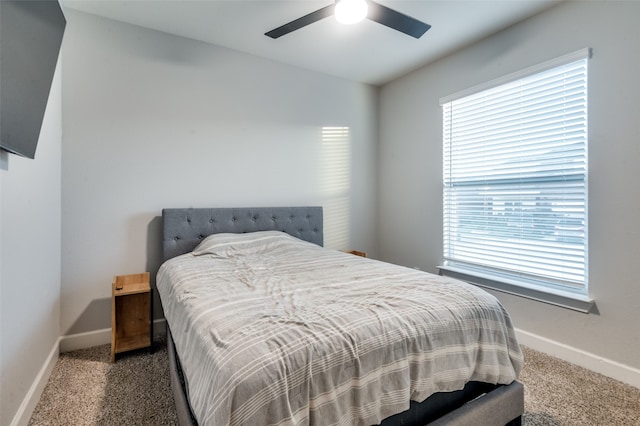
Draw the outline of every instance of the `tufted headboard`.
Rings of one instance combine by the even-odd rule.
[[[163,229],[163,256],[164,260],[192,251],[206,236],[216,233],[238,233],[273,230],[283,231],[300,239],[323,246],[323,214],[322,207],[308,207],[207,208],[163,209],[162,213]]]

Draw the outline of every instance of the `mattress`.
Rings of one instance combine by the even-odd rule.
[[[433,393],[460,390],[469,380],[506,385],[516,380],[522,367],[523,359],[509,315],[495,297],[480,289],[462,282],[412,269],[323,248],[276,231],[244,234],[215,234],[206,238],[193,252],[170,259],[161,266],[157,278],[157,288],[183,369],[191,408],[200,425],[373,425],[385,418],[408,409],[410,400],[421,402]]]

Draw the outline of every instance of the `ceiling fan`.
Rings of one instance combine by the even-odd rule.
[[[371,0],[336,0],[335,4],[331,4],[292,21],[268,32],[265,35],[275,39],[335,14],[337,21],[344,23],[349,24],[358,22],[366,18],[418,39],[432,26],[419,20],[401,13]]]

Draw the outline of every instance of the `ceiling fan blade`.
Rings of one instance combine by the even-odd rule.
[[[275,39],[294,31],[320,20],[330,16],[334,13],[335,4],[331,4],[308,14],[304,16],[265,33],[265,35]]]
[[[416,19],[377,3],[369,0],[368,5],[369,7],[368,18],[374,21],[418,39],[432,26]]]

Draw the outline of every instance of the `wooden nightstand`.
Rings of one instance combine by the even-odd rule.
[[[122,352],[151,346],[152,339],[151,300],[151,290],[149,282],[150,273],[148,272],[138,274],[115,276],[112,283],[112,314],[111,325],[112,329],[111,348],[111,363],[115,362],[115,355]]]

